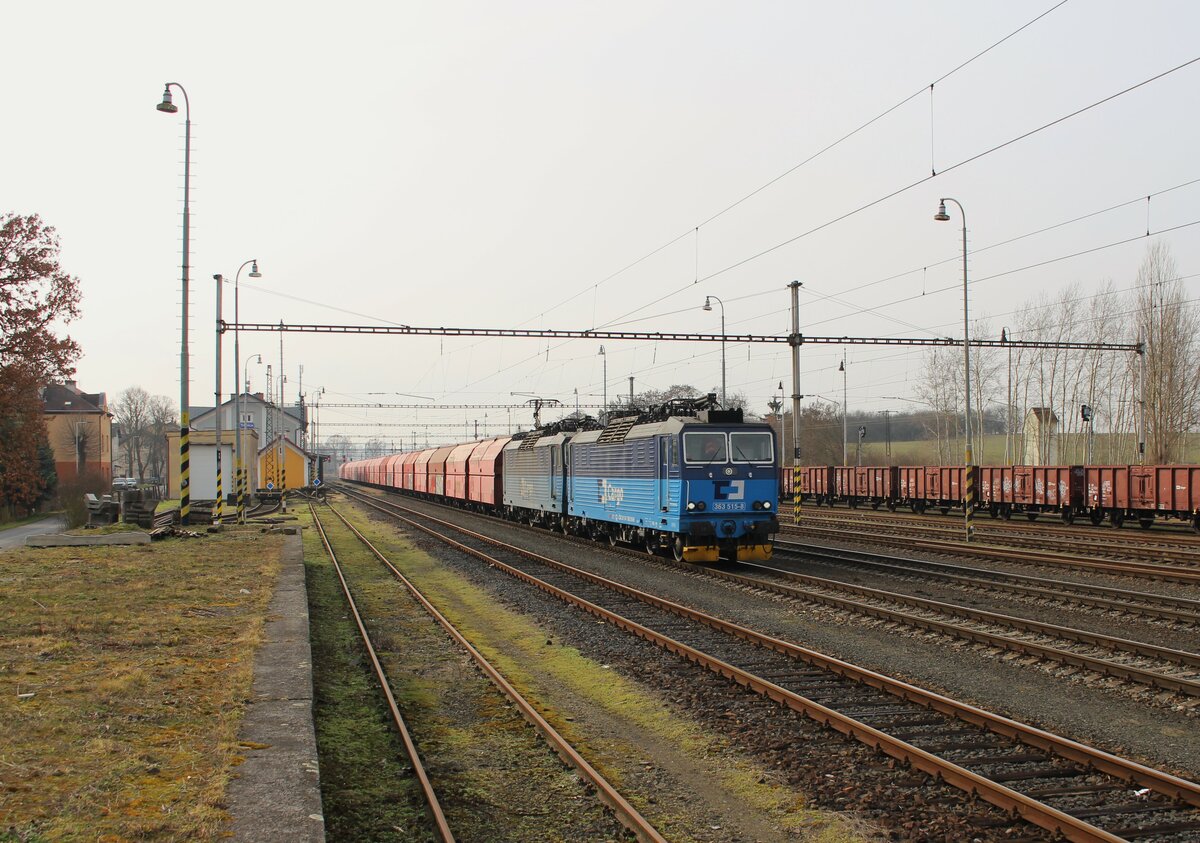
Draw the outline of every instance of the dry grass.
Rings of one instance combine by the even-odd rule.
[[[231,768],[238,763],[236,738],[250,684],[252,660],[278,569],[282,543],[279,537],[225,536],[133,547],[25,550],[0,554],[0,785],[0,840],[218,840],[225,817],[221,803]]]

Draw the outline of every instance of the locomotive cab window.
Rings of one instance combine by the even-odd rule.
[[[728,461],[726,434],[714,432],[683,433],[683,445],[685,461],[690,464],[701,464],[724,463]]]
[[[766,432],[740,433],[730,433],[730,441],[733,462],[767,463],[773,461],[773,448],[772,435]]]

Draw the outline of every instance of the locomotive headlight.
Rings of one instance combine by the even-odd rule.
[[[696,503],[697,510],[702,511],[706,510],[706,505],[704,501],[701,501]]]
[[[763,501],[763,509],[765,510],[769,510],[773,507],[772,506],[771,502],[767,501]]]
[[[687,504],[687,509],[690,511],[694,511],[696,508],[696,503],[694,502],[689,501]]]
[[[763,509],[763,503],[760,501],[753,501],[752,508],[757,511]]]

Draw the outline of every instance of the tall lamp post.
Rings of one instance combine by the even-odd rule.
[[[945,197],[940,200],[938,211],[934,216],[935,221],[949,221],[950,218],[946,211],[945,202],[952,202],[958,207],[963,220],[962,233],[963,255],[963,289],[964,353],[965,417],[964,427],[965,437],[965,497],[964,501],[965,517],[965,541],[970,542],[973,537],[973,526],[972,522],[975,499],[971,421],[971,379],[969,343],[968,288],[967,261],[967,232],[965,212],[960,202],[952,198]]]
[[[723,301],[715,295],[708,295],[702,310],[712,312],[711,301],[714,300],[720,305],[721,311],[721,332],[722,336],[721,345],[722,385],[721,400],[722,408],[726,408],[726,354],[725,331],[725,317]]]
[[[248,274],[249,278],[261,279],[262,275],[258,268],[256,259],[251,259],[242,264],[235,275],[234,289],[235,293],[235,343],[234,354],[236,391],[234,400],[236,420],[236,458],[238,477],[237,506],[237,523],[245,523],[245,482],[242,449],[241,404],[240,397],[243,391],[237,383],[238,372],[237,368],[240,358],[238,325],[240,325],[238,285],[241,273],[248,264],[252,269]]]
[[[843,375],[843,400],[842,405],[843,427],[843,466],[848,466],[848,438],[847,415],[847,378],[846,353],[844,349],[843,358],[839,366],[839,370]]]
[[[189,397],[188,310],[190,243],[190,211],[189,198],[190,176],[190,102],[185,89],[179,83],[169,82],[164,85],[163,99],[156,107],[158,111],[173,114],[179,110],[172,102],[171,88],[176,87],[185,97],[185,154],[183,228],[181,350],[180,423],[180,520],[183,525],[190,524],[189,428],[190,424]]]

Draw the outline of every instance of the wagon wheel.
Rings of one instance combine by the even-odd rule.
[[[889,511],[894,512],[897,510],[897,502],[893,500],[887,501],[886,506]]]
[[[1031,523],[1037,520],[1039,513],[1032,510],[1025,513],[1027,518]]]
[[[1147,517],[1139,518],[1139,524],[1142,529],[1150,529],[1154,523],[1154,517],[1152,516]]]
[[[950,507],[942,507],[941,506],[940,511],[943,516],[948,515],[950,511]]]
[[[1110,511],[1109,515],[1111,527],[1119,529],[1122,526],[1125,518],[1124,512],[1116,509]]]
[[[1093,526],[1100,526],[1104,519],[1104,510],[1096,509],[1089,512],[1089,520]]]
[[[684,562],[684,546],[682,536],[677,535],[671,545],[672,550],[672,554],[676,562]]]
[[[655,556],[657,553],[660,545],[658,537],[653,535],[647,535],[644,541],[644,545],[646,553],[651,556]]]
[[[610,529],[607,533],[607,539],[610,547],[617,547],[619,540],[616,529]]]
[[[1200,513],[1199,513],[1193,517],[1192,522],[1192,528],[1196,533],[1200,534]]]
[[[878,501],[873,501],[871,505],[872,510],[873,510],[877,511],[880,507],[880,502]]]
[[[1075,512],[1071,506],[1065,506],[1061,512],[1061,518],[1064,524],[1070,525],[1073,524],[1075,517]]]
[[[1011,520],[1012,514],[1012,506],[1007,504],[1002,507],[1001,511],[1001,515],[1002,519],[1006,521]]]

